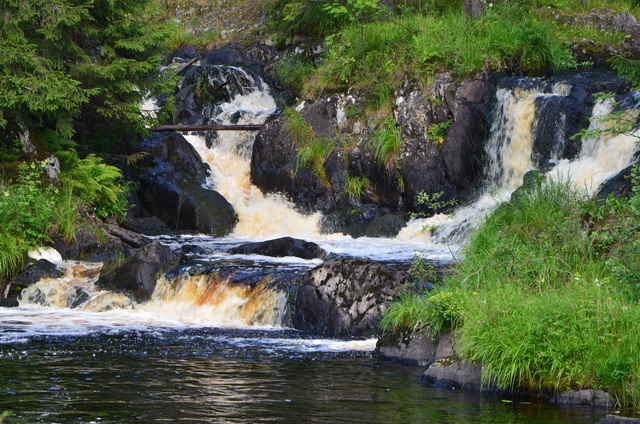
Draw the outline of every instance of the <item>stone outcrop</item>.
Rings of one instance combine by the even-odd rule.
[[[378,334],[380,321],[386,308],[386,304],[404,290],[409,278],[406,274],[370,260],[360,259],[328,259],[321,265],[308,272],[302,279],[296,296],[293,323],[294,328],[317,335],[332,337],[370,337]]]
[[[208,171],[208,166],[204,164],[193,147],[181,134],[171,133],[146,139],[140,147],[149,154],[141,164],[146,170],[137,178],[140,184],[139,197],[143,208],[147,213],[159,218],[171,228],[176,230],[205,233],[221,237],[231,232],[238,219],[230,203],[218,192],[203,187]]]
[[[379,357],[408,365],[428,367],[435,361],[438,344],[428,329],[417,329],[411,332],[405,331],[384,332],[377,341],[375,352]]]
[[[482,144],[488,131],[488,115],[491,109],[494,80],[483,76],[457,84],[449,74],[441,74],[432,86],[424,87],[414,81],[409,81],[396,91],[394,109],[395,121],[402,136],[401,152],[394,163],[381,163],[374,155],[375,134],[386,127],[349,111],[363,108],[357,93],[331,96],[311,102],[307,100],[297,104],[296,111],[311,127],[319,139],[334,147],[323,162],[323,176],[298,164],[297,159],[300,148],[287,126],[287,119],[283,116],[276,117],[265,125],[256,138],[253,149],[251,173],[252,181],[264,191],[285,193],[302,209],[310,212],[319,211],[332,216],[331,226],[349,234],[362,235],[368,231],[348,229],[351,224],[348,219],[340,218],[367,205],[368,209],[383,208],[385,213],[428,212],[417,203],[417,195],[423,191],[429,194],[444,192],[443,201],[466,197],[480,175]],[[363,186],[358,198],[348,194],[348,184],[352,178],[364,178],[368,183]],[[394,236],[402,225],[393,224],[381,233]]]

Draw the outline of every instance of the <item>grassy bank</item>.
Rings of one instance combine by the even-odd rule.
[[[501,206],[473,233],[464,251],[464,258],[452,275],[448,276],[436,292],[410,294],[391,306],[384,322],[387,328],[412,327],[418,323],[456,332],[460,351],[466,358],[484,364],[485,378],[503,386],[544,391],[589,388],[607,390],[624,406],[640,406],[640,305],[638,258],[640,250],[640,178],[636,169],[633,180],[633,192],[630,199],[610,199],[604,204],[597,203],[565,183],[540,181],[508,203]]]
[[[461,2],[425,2],[422,7],[413,7],[405,2],[395,2],[395,10],[380,9],[365,15],[355,10],[349,15],[333,15],[327,11],[332,9],[320,1],[308,7],[297,0],[280,0],[274,3],[279,9],[272,11],[272,24],[282,37],[301,34],[324,39],[326,48],[322,60],[313,68],[310,63],[301,60],[297,64],[287,61],[285,74],[298,76],[295,85],[285,76],[283,83],[290,88],[295,87],[311,98],[327,92],[341,92],[353,88],[363,95],[372,109],[387,107],[395,89],[407,78],[422,80],[427,86],[432,77],[439,72],[451,72],[459,78],[485,70],[502,71],[538,75],[550,71],[590,66],[590,63],[577,63],[571,55],[568,40],[574,38],[584,38],[612,46],[620,46],[624,38],[621,34],[598,30],[583,24],[568,24],[558,17],[569,14],[580,14],[597,7],[606,7],[617,11],[638,12],[637,2],[623,0],[612,2],[589,1],[586,9],[583,2],[570,0],[550,2],[538,1],[494,2],[479,19],[470,19],[465,15]]]

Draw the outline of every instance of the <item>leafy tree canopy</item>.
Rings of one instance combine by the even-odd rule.
[[[12,121],[18,121],[48,133],[54,132],[60,139],[76,141],[89,146],[105,148],[104,140],[132,137],[145,130],[138,105],[146,92],[158,90],[161,84],[157,74],[160,48],[168,33],[166,26],[153,19],[155,0],[3,0],[0,4],[0,129]]]

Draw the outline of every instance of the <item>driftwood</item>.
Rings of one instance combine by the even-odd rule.
[[[170,132],[174,131],[178,132],[197,131],[257,131],[261,129],[263,125],[253,124],[247,124],[243,125],[165,125],[149,129],[153,132]]]
[[[199,58],[193,58],[187,63],[177,72],[176,71],[176,75],[180,75],[186,71],[188,69],[197,62],[199,61]]]

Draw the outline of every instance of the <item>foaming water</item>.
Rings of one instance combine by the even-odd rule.
[[[601,184],[632,163],[633,158],[638,149],[638,140],[640,136],[640,130],[632,134],[623,134],[617,135],[604,133],[599,137],[594,137],[583,140],[579,156],[577,160],[561,160],[548,174],[553,178],[559,180],[570,180],[580,189],[584,189],[590,196],[594,194]],[[596,103],[593,110],[589,130],[604,129],[607,123],[600,122],[601,118],[612,112],[615,105],[614,99],[603,99]],[[637,109],[628,110],[629,117],[635,119],[639,113]]]
[[[534,90],[513,89],[498,89],[496,94],[497,100],[496,115],[485,150],[487,161],[484,185],[477,199],[471,204],[460,208],[450,217],[438,216],[413,223],[413,228],[420,226],[432,229],[434,239],[438,242],[456,245],[462,242],[469,231],[480,223],[483,218],[499,204],[509,200],[513,191],[522,184],[524,175],[535,167],[532,160],[533,134],[537,120],[536,113],[536,98],[569,95],[570,90],[566,84],[555,84],[551,93],[544,93]],[[633,134],[623,134],[615,136],[604,134],[600,137],[590,138],[583,141],[579,154],[575,159],[558,159],[560,152],[554,149],[549,160],[554,164],[547,174],[553,179],[572,182],[576,188],[583,189],[590,195],[594,194],[601,184],[632,163],[634,156],[638,150],[638,136],[640,132]],[[597,101],[594,106],[589,129],[602,128],[601,118],[612,112],[615,102],[611,99]],[[629,113],[635,117],[639,111],[631,109]],[[558,124],[563,126],[564,122],[561,118]]]
[[[233,284],[230,276],[223,276],[217,273],[210,274],[193,276],[186,274],[170,279],[165,276],[159,279],[150,302],[140,305],[138,309],[159,315],[173,316],[182,322],[220,327],[270,327],[279,328],[283,326],[283,320],[286,310],[288,297],[286,292],[269,288],[269,278],[264,278],[255,285]]]
[[[220,131],[209,145],[202,135],[187,135],[187,139],[196,149],[204,162],[208,164],[211,170],[209,186],[224,196],[233,206],[240,219],[233,232],[233,236],[271,236],[295,235],[302,236],[319,234],[320,213],[309,216],[296,212],[294,205],[282,196],[273,194],[265,195],[250,181],[250,162],[252,148],[257,132],[241,131]],[[276,110],[276,104],[266,85],[263,83],[248,89],[246,93],[236,95],[230,102],[222,104],[216,109],[217,113],[212,119],[218,124],[263,124]]]
[[[532,141],[532,130],[535,122],[537,98],[546,94],[535,90],[499,88],[496,93],[496,113],[485,149],[487,160],[483,188],[476,201],[470,205],[461,207],[450,217],[439,216],[425,220],[418,220],[417,224],[435,228],[432,232],[435,240],[440,243],[459,245],[470,229],[477,225],[484,216],[500,203],[509,199],[511,194],[521,183],[525,173],[534,167],[531,159]],[[567,93],[562,85],[557,87],[558,93]],[[554,93],[548,93],[545,95],[561,95]]]

